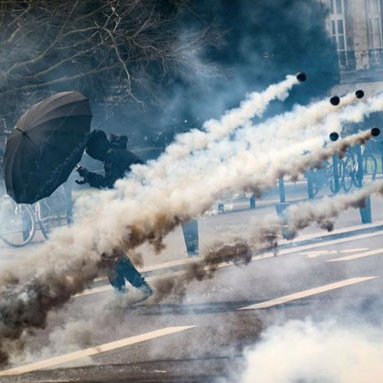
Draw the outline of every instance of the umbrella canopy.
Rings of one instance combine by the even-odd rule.
[[[65,182],[76,165],[81,159],[88,137],[92,115],[87,98],[78,92],[61,92],[34,105],[20,118],[7,141],[3,163],[4,177],[8,194],[18,203],[33,203],[52,194],[61,184]]]

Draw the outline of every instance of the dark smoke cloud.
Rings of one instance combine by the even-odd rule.
[[[125,133],[130,136],[132,146],[138,149],[146,149],[139,152],[144,158],[156,157],[175,135],[196,128],[200,128],[203,121],[209,118],[220,116],[224,110],[233,106],[247,93],[279,80],[285,75],[305,70],[308,75],[308,82],[299,89],[294,90],[291,99],[286,103],[275,107],[274,113],[290,107],[295,103],[307,104],[312,98],[325,96],[329,89],[339,81],[336,51],[325,29],[326,10],[317,0],[243,0],[239,1],[225,0],[215,0],[207,1],[198,0],[190,3],[197,17],[186,16],[179,26],[179,33],[217,26],[220,31],[222,43],[206,49],[195,50],[190,53],[189,61],[194,63],[194,68],[207,64],[218,69],[210,72],[191,70],[192,76],[167,77],[156,76],[158,83],[158,91],[152,93],[161,95],[153,100],[146,99],[147,103],[145,111],[135,104],[110,105],[108,111],[108,120],[103,127],[110,131]]]
[[[8,283],[2,285],[0,292],[1,299],[0,304],[0,366],[8,364],[10,350],[9,347],[9,341],[16,341],[20,338],[24,331],[30,329],[45,328],[46,325],[47,313],[54,308],[59,308],[69,300],[72,296],[88,287],[89,283],[98,275],[98,270],[90,264],[84,264],[82,268],[80,264],[78,269],[73,268],[73,274],[65,273],[63,274],[51,272],[43,277],[41,275],[28,281],[21,281],[15,276],[11,274],[7,275]]]

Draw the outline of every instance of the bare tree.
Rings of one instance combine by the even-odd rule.
[[[214,43],[218,35],[206,30],[180,35],[180,24],[189,3],[185,0],[0,0],[0,115],[7,116],[15,115],[21,109],[50,92],[69,89],[78,89],[98,99],[117,94],[141,102],[142,90],[151,84],[145,81],[157,74],[162,75],[170,71],[190,66],[197,70],[193,52],[197,52],[201,47]]]

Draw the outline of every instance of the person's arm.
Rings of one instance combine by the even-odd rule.
[[[87,183],[92,187],[98,188],[102,188],[111,187],[110,184],[109,178],[94,172],[91,172],[87,169],[81,166],[80,166],[76,168],[76,170],[83,179],[84,180],[76,180],[76,184],[77,183],[81,185]]]
[[[86,181],[91,187],[100,188],[107,188],[111,187],[110,184],[110,182],[108,178],[101,175],[93,172],[89,172],[86,177]]]

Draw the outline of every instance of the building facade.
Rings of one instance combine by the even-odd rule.
[[[344,93],[355,90],[356,87],[364,89],[368,96],[373,95],[383,91],[383,44],[382,23],[383,7],[382,0],[320,0],[325,4],[329,11],[327,22],[327,26],[328,32],[337,48],[338,57],[340,72],[340,84],[333,89],[333,93]]]

